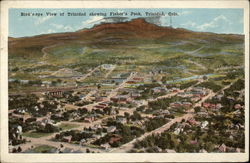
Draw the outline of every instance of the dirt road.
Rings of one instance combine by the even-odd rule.
[[[228,85],[219,91],[215,93],[211,91],[208,94],[208,95],[203,98],[190,109],[187,113],[188,114],[183,115],[183,116],[172,119],[171,121],[160,127],[150,132],[148,132],[144,134],[138,138],[136,138],[129,142],[123,145],[118,148],[114,148],[108,152],[117,153],[122,153],[127,152],[133,148],[133,144],[137,141],[138,141],[142,140],[148,136],[152,135],[153,134],[159,134],[169,129],[173,124],[177,122],[181,122],[183,119],[187,120],[193,117],[194,115],[194,109],[192,109],[198,106],[201,106],[203,102],[210,98],[214,96],[218,93],[230,87],[233,83],[229,84],[231,85]]]

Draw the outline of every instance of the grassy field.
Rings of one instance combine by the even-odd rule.
[[[65,123],[61,123],[61,124],[57,126],[60,128],[62,128],[62,130],[67,130],[78,127],[81,125],[71,124]]]
[[[19,68],[15,72],[10,71],[9,78],[27,80],[34,80],[51,81],[51,78],[41,78],[40,75],[50,75],[54,72],[62,68],[68,68],[85,74],[90,68],[93,68],[102,64],[114,64],[118,66],[116,68],[108,77],[116,76],[115,75],[134,71],[147,74],[152,71],[162,70],[165,74],[167,80],[174,80],[178,78],[184,78],[196,75],[201,75],[211,73],[219,74],[220,72],[216,71],[217,68],[231,66],[241,66],[244,62],[243,44],[237,41],[233,42],[227,40],[223,42],[211,40],[205,40],[206,43],[195,40],[176,41],[172,41],[162,42],[158,41],[152,42],[143,40],[136,42],[132,45],[125,45],[119,44],[112,46],[97,46],[82,44],[76,41],[76,42],[61,44],[47,49],[48,57],[42,58],[42,62],[36,58],[21,58],[9,57],[9,69]],[[88,84],[100,82],[108,71],[101,71],[100,73],[86,78],[83,82]],[[60,79],[69,83],[74,83],[76,79],[70,78],[68,79]],[[24,86],[20,85],[20,87],[12,88],[20,90]],[[32,50],[39,50],[40,48]]]
[[[35,138],[38,138],[51,135],[54,133],[47,133],[33,132],[25,132],[27,133],[23,133],[23,136]]]

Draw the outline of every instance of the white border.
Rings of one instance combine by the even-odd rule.
[[[246,1],[118,1],[51,1],[2,1],[1,6],[1,58],[0,62],[1,66],[1,85],[0,90],[1,96],[0,101],[1,115],[1,162],[203,162],[244,162],[249,160],[248,153],[249,155],[249,116],[249,70],[249,3]],[[179,153],[175,154],[169,153],[165,154],[153,153],[155,154],[149,153],[145,154],[137,153],[130,154],[130,153],[113,154],[109,153],[99,154],[95,153],[91,154],[18,154],[8,153],[8,97],[8,68],[7,70],[8,62],[7,48],[8,38],[8,8],[244,8],[244,22],[245,44],[245,71],[246,75],[245,86],[245,102],[246,110],[245,117],[246,130],[245,141],[245,147],[246,153],[228,153],[224,154],[218,153]]]

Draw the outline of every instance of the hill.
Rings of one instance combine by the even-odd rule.
[[[143,19],[135,19],[128,22],[118,23],[103,24],[97,25],[90,29],[85,29],[74,32],[60,33],[40,35],[35,36],[31,37],[15,38],[9,38],[9,53],[10,57],[14,56],[21,57],[40,57],[43,55],[42,50],[44,47],[54,45],[59,43],[64,44],[81,44],[85,46],[89,46],[93,45],[97,46],[103,46],[107,47],[111,45],[113,49],[115,47],[112,45],[131,45],[148,42],[153,43],[151,42],[157,43],[166,41],[171,42],[175,41],[192,40],[204,40],[209,42],[228,43],[239,43],[243,41],[243,35],[229,35],[221,34],[207,33],[195,32],[184,29],[179,28],[175,29],[170,27],[163,27],[148,23]]]
[[[69,76],[78,72],[84,75],[94,68],[103,64],[110,64],[117,65],[115,70],[109,75],[113,76],[130,71],[135,71],[147,74],[151,71],[163,70],[167,75],[165,79],[170,80],[177,78],[189,77],[193,75],[198,75],[214,73],[222,68],[226,70],[229,67],[241,67],[244,63],[244,35],[220,34],[201,32],[196,32],[184,29],[158,26],[147,22],[143,19],[135,19],[127,22],[119,23],[100,24],[88,29],[84,29],[73,32],[47,34],[30,37],[16,38],[9,38],[9,78],[24,80],[55,80],[52,78],[43,78],[46,76],[54,76],[55,74],[60,77]],[[98,73],[86,80],[90,82],[97,81]],[[103,75],[100,71],[98,75]],[[161,75],[156,78],[161,78]]]

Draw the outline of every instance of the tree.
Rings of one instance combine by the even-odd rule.
[[[59,131],[59,129],[51,124],[46,124],[44,129],[43,132],[48,133],[50,133],[54,132]]]
[[[57,82],[58,81],[53,81],[51,82],[52,86],[56,86]]]
[[[57,79],[57,82],[60,83],[63,81],[61,79]]]
[[[19,146],[17,150],[19,152],[23,151],[21,150],[23,149]]]
[[[127,118],[131,115],[127,112],[124,112],[124,116]]]
[[[15,149],[14,147],[12,150],[12,153],[16,153],[17,151],[16,147]]]
[[[202,107],[197,107],[199,106],[195,107],[194,109],[196,113],[199,112],[200,112],[201,108]]]
[[[202,80],[207,80],[208,78],[208,77],[204,75],[202,78],[204,79]]]

